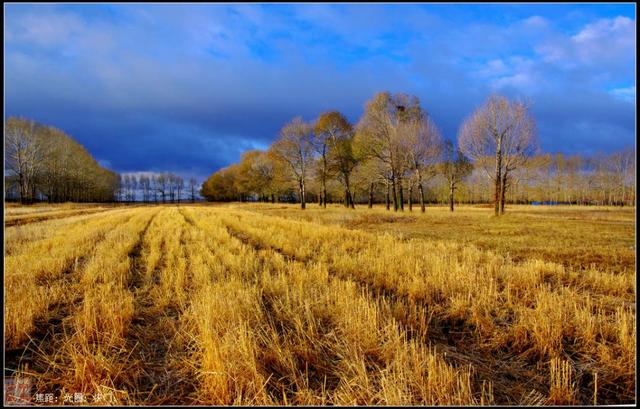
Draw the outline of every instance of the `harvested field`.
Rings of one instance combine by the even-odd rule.
[[[543,208],[517,207],[498,220],[491,218],[491,209],[460,207],[453,215],[441,207],[401,214],[377,209],[312,208],[302,211],[291,205],[195,205],[43,210],[61,216],[5,228],[5,375],[16,374],[33,379],[35,393],[52,393],[57,397],[82,392],[90,404],[99,396],[110,396],[110,403],[127,405],[174,404],[258,405],[449,405],[618,404],[635,402],[636,310],[635,209]]]

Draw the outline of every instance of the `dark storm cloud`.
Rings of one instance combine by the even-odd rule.
[[[361,114],[365,102],[379,90],[416,94],[448,138],[455,137],[461,121],[492,92],[531,100],[544,150],[571,152],[612,151],[635,141],[635,22],[632,7],[561,7],[562,13],[551,13],[549,8],[491,6],[490,14],[477,7],[396,5],[244,5],[163,5],[5,6],[5,115],[22,115],[62,128],[82,143],[95,157],[119,171],[172,171],[203,176],[238,159],[243,150],[268,147],[283,123],[300,114],[308,121],[327,109],[339,109],[355,122]]]

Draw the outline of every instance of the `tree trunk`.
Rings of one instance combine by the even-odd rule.
[[[506,190],[507,186],[506,187],[507,179],[507,171],[505,171],[501,179],[500,200],[500,214],[503,215],[504,213],[505,198],[506,194]]]
[[[497,138],[495,162],[496,162],[495,175],[494,203],[494,211],[496,217],[500,215],[501,189],[502,181],[501,175],[502,165],[502,150],[501,152],[502,144],[502,134],[498,135],[496,130],[494,130],[494,134]]]
[[[323,176],[322,201],[322,205],[325,209],[327,205],[327,197],[326,182]]]
[[[300,182],[300,193],[301,209],[303,209],[303,211],[306,207],[305,199],[306,201],[305,194],[305,187],[304,180],[303,180],[301,181]]]
[[[388,183],[387,182],[386,201],[386,210],[390,210],[390,187]]]
[[[399,208],[397,196],[396,187],[396,181],[395,177],[392,177],[392,189],[393,199],[394,211],[396,211],[397,212]]]
[[[421,206],[421,212],[425,213],[425,204],[424,191],[422,183],[420,181],[419,186],[419,187]]]
[[[401,211],[404,211],[404,202],[403,185],[402,178],[399,178],[398,182],[399,188],[399,202]]]
[[[347,207],[354,208],[354,204],[353,197],[352,193],[350,189],[350,181],[348,175],[344,175],[345,185],[345,191],[346,203]]]
[[[27,191],[28,191],[26,183],[25,178],[21,173],[19,176],[20,194],[20,198],[21,204],[26,204],[27,202]]]
[[[322,204],[325,209],[326,207],[326,201],[327,197],[326,182],[327,164],[326,151],[326,143],[324,144],[322,155],[323,160],[322,179]]]
[[[452,183],[451,181],[450,186],[449,203],[450,211],[453,212],[454,210],[454,193],[455,185],[453,181]]]
[[[374,184],[372,183],[370,183],[369,196],[368,208],[372,208],[373,204],[373,194]]]
[[[408,200],[409,206],[409,210],[412,211],[412,198],[413,188],[412,183],[409,187],[408,192],[409,195]]]

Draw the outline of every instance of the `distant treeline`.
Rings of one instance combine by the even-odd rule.
[[[166,172],[155,174],[142,174],[138,175],[129,173],[121,174],[119,180],[119,188],[116,192],[116,199],[119,201],[128,202],[141,201],[145,203],[171,203],[180,202],[186,194],[188,200],[195,202],[198,192],[198,186],[195,178],[190,178],[186,187],[183,178],[173,173]]]
[[[635,205],[635,149],[630,146],[619,152],[587,156],[541,153],[538,146],[534,121],[529,112],[527,104],[498,96],[492,96],[463,122],[456,141],[444,140],[432,119],[415,96],[381,92],[368,101],[362,118],[354,126],[338,111],[324,112],[313,122],[305,122],[299,117],[284,125],[275,141],[266,151],[252,150],[244,153],[240,161],[212,174],[202,185],[201,195],[211,201],[271,201],[300,202],[303,209],[307,201],[315,201],[322,205],[333,202],[343,202],[345,206],[353,207],[358,203],[386,203],[386,207],[401,210],[419,203],[424,212],[424,203],[448,203],[452,211],[454,201],[465,203],[494,203],[496,214],[504,214],[504,203],[561,202],[574,204]]]
[[[4,141],[5,145],[5,200],[19,200],[23,203],[31,203],[35,201],[64,202],[68,201],[79,202],[113,202],[119,179],[117,173],[101,167],[83,146],[61,130],[26,119],[11,117],[5,123]]]

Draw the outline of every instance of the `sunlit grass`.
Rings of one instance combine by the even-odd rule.
[[[5,347],[16,351],[8,366],[34,377],[39,391],[109,391],[120,404],[309,405],[396,405],[559,404],[624,403],[635,402],[635,255],[630,256],[624,246],[635,242],[634,219],[627,209],[541,208],[513,207],[505,218],[492,218],[488,208],[459,208],[452,215],[446,209],[430,207],[426,213],[392,213],[380,208],[348,210],[338,207],[301,211],[289,205],[242,205],[216,206],[148,206],[35,222],[6,229],[5,276]],[[616,256],[603,257],[596,263],[555,258],[568,257],[576,234],[584,242],[580,248],[587,260],[601,254],[596,224]],[[18,358],[22,351],[28,351],[28,365]],[[534,251],[517,237],[530,238]]]

